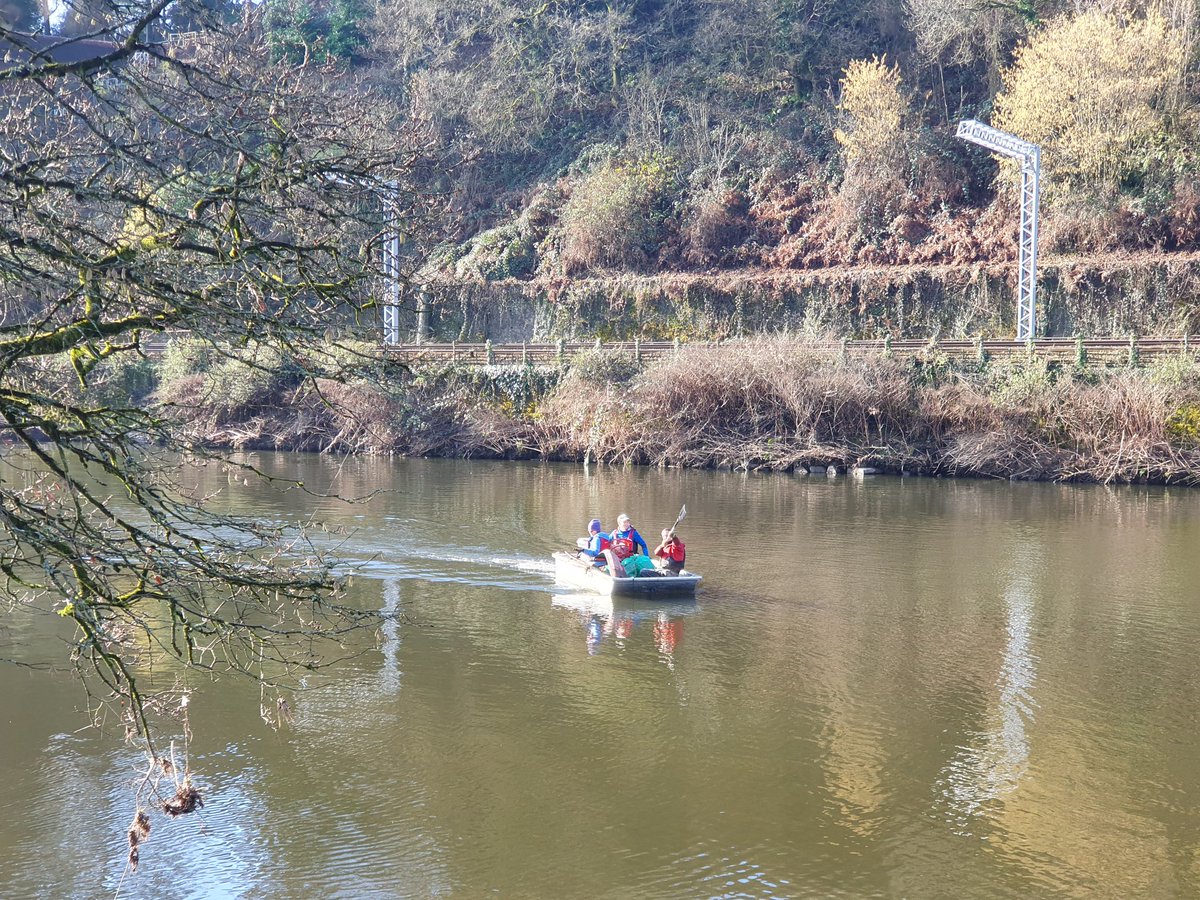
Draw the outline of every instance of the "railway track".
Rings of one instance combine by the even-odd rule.
[[[1120,365],[1137,364],[1163,355],[1196,353],[1200,348],[1200,336],[1177,337],[1099,338],[1094,339],[1048,338],[1027,342],[996,340],[855,340],[808,343],[805,347],[850,356],[890,354],[903,357],[944,355],[952,359],[1009,359],[1026,356],[1058,362]],[[505,344],[481,343],[435,343],[384,345],[380,351],[385,358],[410,363],[453,363],[471,365],[563,365],[578,353],[587,351],[622,352],[644,362],[665,358],[679,352],[682,346],[697,347],[718,345],[698,343],[683,345],[677,342],[657,341],[624,341],[620,342],[574,342]]]

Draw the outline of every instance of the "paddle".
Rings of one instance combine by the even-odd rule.
[[[683,520],[687,513],[686,504],[681,507],[678,517],[668,531],[670,537],[673,537],[676,529],[680,522]]]

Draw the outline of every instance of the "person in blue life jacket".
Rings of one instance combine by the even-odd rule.
[[[637,554],[649,556],[649,548],[644,540],[632,525],[629,516],[621,513],[617,520],[617,529],[610,536],[613,551],[621,559]]]
[[[605,565],[604,551],[611,548],[611,536],[607,533],[603,532],[601,523],[599,519],[594,518],[589,522],[588,527],[589,538],[586,546],[581,548],[581,552],[594,560],[595,565],[600,566]]]

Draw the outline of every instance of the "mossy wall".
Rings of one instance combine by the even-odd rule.
[[[434,300],[433,339],[442,340],[514,342],[564,339],[672,339],[715,339],[755,333],[832,331],[849,338],[1010,337],[1015,330],[1015,264],[990,266],[893,267],[874,269],[633,275],[563,281],[438,282],[430,287]],[[1200,255],[1154,256],[1144,261],[1058,259],[1043,264],[1039,272],[1039,336],[1177,335],[1200,328]]]

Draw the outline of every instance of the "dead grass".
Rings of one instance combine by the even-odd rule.
[[[666,465],[784,470],[807,464],[867,465],[885,469],[1038,480],[1200,482],[1200,448],[1173,439],[1167,424],[1175,411],[1200,400],[1194,378],[1164,384],[1148,370],[1122,369],[1085,374],[1042,367],[989,370],[940,368],[887,358],[841,359],[802,340],[763,338],[683,351],[675,359],[648,370],[623,390],[571,377],[542,405],[535,432],[540,453],[551,457]]]

